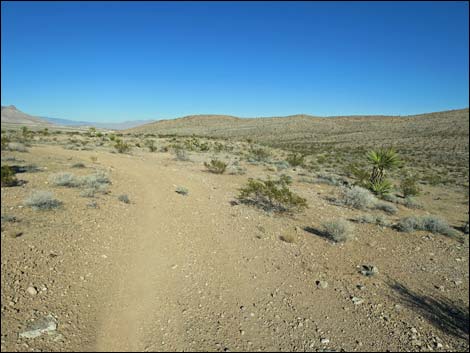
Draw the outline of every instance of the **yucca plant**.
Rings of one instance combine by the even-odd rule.
[[[373,150],[367,153],[367,159],[372,166],[372,170],[371,175],[369,181],[374,184],[384,181],[384,175],[386,170],[391,170],[397,167],[402,163],[398,155],[392,147],[388,149]]]
[[[385,179],[378,181],[368,181],[366,185],[368,189],[372,191],[375,194],[381,196],[388,195],[392,191],[393,187],[392,183],[389,181]]]

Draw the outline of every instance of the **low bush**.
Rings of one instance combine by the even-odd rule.
[[[122,194],[118,196],[118,200],[127,204],[131,203],[130,202],[130,200],[128,196],[129,195],[124,194]]]
[[[4,187],[9,187],[18,185],[18,181],[15,175],[15,173],[11,167],[6,165],[2,165],[4,166],[1,166],[1,186]]]
[[[332,240],[336,242],[344,242],[351,239],[352,237],[353,226],[347,221],[343,219],[337,219],[332,221],[324,223],[323,226],[325,235]]]
[[[288,185],[292,182],[284,175],[277,180],[260,180],[248,179],[248,185],[241,189],[238,198],[241,202],[254,205],[268,211],[287,212],[300,211],[308,206],[306,200],[289,190]]]
[[[220,174],[224,173],[227,167],[227,164],[222,161],[215,159],[213,159],[209,162],[211,163],[204,162],[205,167],[212,173],[219,174]]]
[[[413,216],[400,219],[397,225],[397,229],[403,232],[411,232],[419,230],[446,235],[447,236],[454,236],[458,234],[456,230],[449,226],[446,221],[434,216],[426,216],[416,217]]]
[[[358,209],[364,209],[373,207],[376,203],[376,199],[369,190],[363,188],[358,186],[354,186],[350,188],[344,187],[342,189],[342,197],[340,202],[345,205]]]
[[[46,191],[35,191],[24,201],[25,205],[35,210],[48,210],[57,208],[61,206],[62,202],[56,199],[55,198],[52,192]]]
[[[28,151],[24,144],[15,142],[11,142],[7,144],[7,149],[10,151],[24,152],[28,152]]]
[[[291,153],[286,159],[290,166],[295,167],[299,166],[303,166],[305,161],[305,156],[299,153]]]
[[[397,207],[392,204],[381,202],[377,202],[374,206],[375,209],[381,210],[389,214],[396,214],[398,211]]]
[[[402,192],[404,197],[412,196],[416,196],[420,194],[420,188],[418,184],[417,185],[418,180],[417,177],[408,175],[404,177],[401,181],[400,185],[400,189]]]
[[[114,146],[114,147],[117,151],[117,152],[121,153],[125,153],[129,151],[130,151],[130,145],[122,140],[120,139],[116,139]]]
[[[79,187],[81,184],[80,178],[76,177],[74,174],[65,172],[61,172],[61,173],[54,174],[49,177],[49,182],[54,185],[57,186],[75,187]]]

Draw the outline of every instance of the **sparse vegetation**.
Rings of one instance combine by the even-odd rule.
[[[286,160],[288,162],[290,166],[295,167],[299,166],[303,166],[305,161],[305,156],[300,153],[293,153],[289,155]]]
[[[190,159],[185,149],[182,149],[184,148],[180,146],[176,146],[174,149],[175,156],[176,160],[183,161],[189,161]]]
[[[268,211],[287,212],[296,211],[300,211],[307,207],[306,199],[299,196],[289,190],[288,185],[292,182],[284,175],[277,180],[260,180],[248,179],[248,185],[241,189],[238,197],[241,202],[254,205]]]
[[[211,163],[204,162],[205,167],[212,173],[219,174],[223,174],[225,171],[227,167],[227,164],[224,162],[217,159],[213,159],[209,162]]]
[[[400,185],[400,189],[402,192],[404,197],[412,196],[416,196],[420,194],[420,189],[417,183],[417,177],[412,175],[406,175],[401,181]]]
[[[9,187],[18,185],[18,181],[13,170],[10,166],[5,165],[1,165],[1,186],[4,187]]]
[[[80,162],[76,163],[75,162],[72,166],[72,168],[84,168],[86,167],[84,163]]]
[[[49,182],[54,185],[57,186],[76,187],[80,187],[81,183],[80,179],[75,176],[74,174],[66,172],[62,172],[60,173],[54,174],[49,177]]]
[[[417,217],[411,216],[399,220],[396,228],[403,232],[411,232],[419,230],[428,231],[432,233],[436,233],[441,234],[448,236],[454,236],[458,234],[456,230],[449,226],[446,221],[434,216],[425,216]]]
[[[176,189],[176,193],[180,194],[184,196],[187,196],[189,194],[189,190],[187,188],[183,187],[177,187]]]
[[[129,144],[125,142],[121,139],[116,139],[114,146],[114,147],[117,151],[117,152],[121,153],[125,153],[131,150],[129,149],[131,148]]]
[[[24,201],[25,205],[35,210],[48,210],[57,208],[61,206],[62,202],[56,199],[53,193],[48,191],[35,191]]]
[[[374,207],[376,209],[381,210],[389,214],[396,214],[398,211],[397,207],[396,207],[392,204],[387,203],[383,202],[377,202]]]
[[[130,203],[130,199],[129,199],[128,195],[124,194],[122,194],[118,196],[118,200],[124,203],[128,204]]]
[[[28,151],[24,144],[15,142],[10,142],[9,144],[8,142],[7,149],[10,151],[24,152],[28,152]]]
[[[332,240],[336,242],[345,242],[353,237],[352,236],[353,227],[351,223],[343,219],[337,219],[332,221],[324,223],[323,226],[325,235]]]
[[[361,187],[357,186],[350,187],[352,188],[344,187],[341,189],[342,193],[342,197],[340,201],[342,204],[358,209],[363,209],[372,208],[376,203],[376,198],[372,195],[370,191]]]

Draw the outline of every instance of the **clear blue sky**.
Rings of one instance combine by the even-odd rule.
[[[243,117],[286,115],[300,113],[325,116],[359,114],[410,114],[468,107],[469,83],[469,7],[467,2],[324,3],[314,2],[101,2],[1,2],[1,70],[2,106],[11,104],[28,113],[41,116],[93,121],[114,121],[169,118],[192,114],[211,113],[229,114]]]

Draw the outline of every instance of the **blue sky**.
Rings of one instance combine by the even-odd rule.
[[[92,121],[115,121],[170,118],[202,113],[227,114],[245,117],[287,115],[301,113],[324,116],[367,114],[411,114],[469,107],[469,26],[467,2],[382,2],[372,3],[350,2],[103,2],[1,2],[1,71],[2,105],[12,104],[32,115]]]

